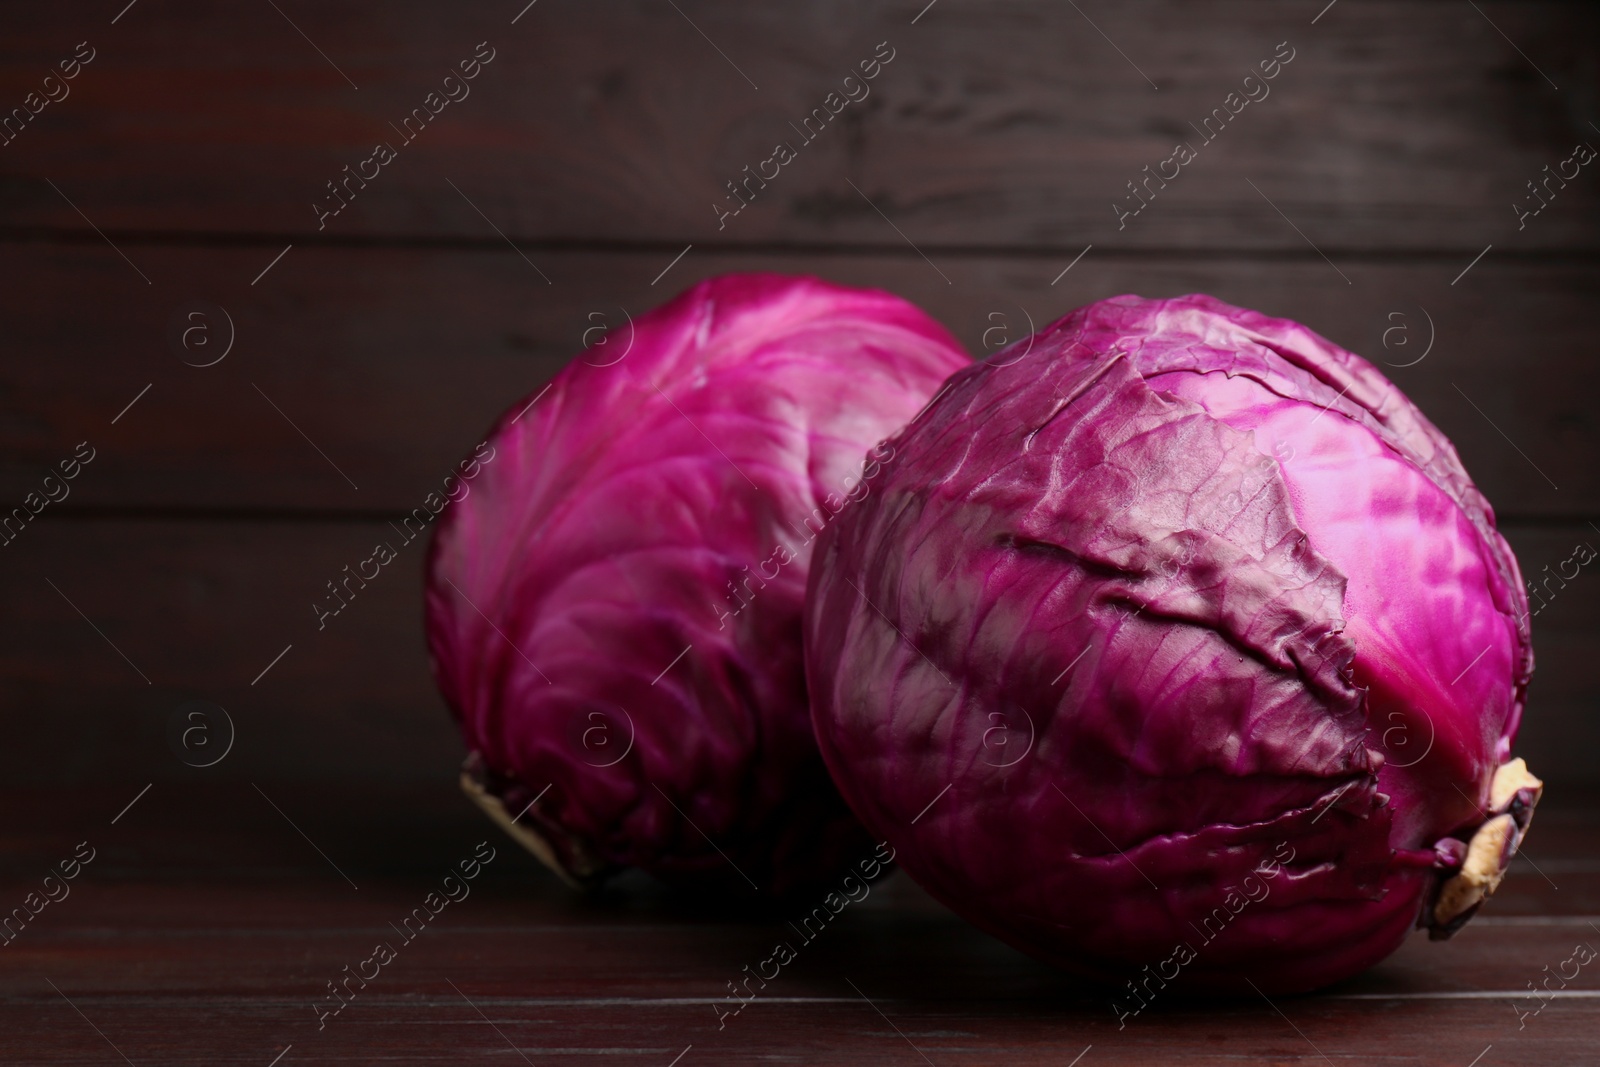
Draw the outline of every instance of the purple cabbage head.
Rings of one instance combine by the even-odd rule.
[[[799,634],[806,577],[817,532],[872,493],[880,462],[867,453],[903,424],[967,358],[944,329],[898,297],[802,279],[749,273],[712,279],[603,338],[541,390],[510,407],[476,457],[466,493],[442,515],[432,548],[427,583],[427,632],[436,679],[471,749],[462,784],[513,835],[569,880],[582,883],[630,865],[670,879],[781,895],[832,874],[871,845],[833,788],[816,749],[809,718]]]
[[[1516,562],[1450,444],[1376,368],[1300,326],[1199,296],[1154,301],[1125,296],[1096,303],[958,375],[896,439],[875,493],[826,532],[813,562],[806,620],[807,666],[821,751],[852,808],[915,878],[954,910],[1013,945],[1082,973],[1127,985],[1116,1010],[1126,1019],[1166,985],[1268,992],[1312,989],[1360,971],[1393,951],[1414,924],[1448,937],[1493,889],[1527,825],[1540,785],[1510,753],[1532,667],[1526,603]]]

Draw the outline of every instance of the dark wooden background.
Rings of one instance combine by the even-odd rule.
[[[0,114],[10,113],[86,40],[95,58],[0,151],[0,505],[14,507],[84,440],[97,457],[0,555],[0,776],[6,821],[3,884],[19,898],[84,836],[107,843],[72,901],[52,906],[1,957],[7,1062],[119,1063],[89,1019],[133,1062],[285,1062],[509,1062],[510,1049],[443,979],[453,979],[536,1062],[592,1062],[594,1049],[664,1065],[676,1054],[824,1062],[922,1062],[839,978],[844,973],[920,1018],[900,1026],[933,1062],[1056,1062],[1144,1062],[1156,1055],[1287,1062],[1327,1055],[1440,1063],[1579,1062],[1600,1028],[1594,999],[1560,999],[1521,1031],[1505,999],[1434,994],[1518,990],[1562,959],[1596,913],[1595,798],[1600,787],[1600,576],[1586,567],[1533,621],[1538,664],[1520,749],[1548,783],[1550,808],[1505,895],[1451,947],[1415,945],[1345,995],[1290,1005],[1306,1034],[1263,1006],[1171,1013],[1118,1033],[1105,1006],[955,922],[897,880],[759,1021],[723,1045],[706,1002],[766,943],[769,919],[712,914],[644,888],[578,904],[503,843],[482,907],[372,1001],[367,1018],[317,1035],[308,1003],[429,880],[484,836],[452,786],[461,748],[428,676],[420,623],[421,548],[414,546],[320,632],[310,603],[446,475],[499,411],[543,383],[582,347],[586,329],[643,312],[699,278],[735,269],[804,272],[902,293],[946,323],[977,354],[1104,295],[1205,293],[1300,321],[1376,361],[1455,441],[1532,578],[1600,539],[1600,362],[1594,357],[1600,180],[1590,164],[1519,230],[1514,206],[1581,141],[1600,147],[1600,11],[1581,3],[937,0],[742,4],[715,0],[503,3],[98,2],[7,5],[0,17]],[[721,230],[713,203],[885,40],[896,55],[857,102]],[[1111,205],[1286,40],[1294,61],[1122,231]],[[320,232],[312,205],[482,43],[495,51],[477,78]],[[168,736],[173,711],[192,699],[225,707],[237,736],[227,758],[204,770],[184,764]],[[198,300],[211,348],[175,344],[173,326]],[[286,823],[288,815],[364,887],[358,899]],[[113,828],[105,821],[148,783],[153,790]]]

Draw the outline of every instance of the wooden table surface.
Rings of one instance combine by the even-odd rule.
[[[1513,999],[1600,935],[1600,576],[1549,583],[1576,543],[1600,542],[1600,379],[1594,326],[1600,266],[1600,179],[1588,163],[1567,179],[1578,143],[1600,144],[1600,7],[1557,0],[1203,0],[913,0],[907,3],[507,0],[436,4],[413,0],[97,0],[92,4],[9,4],[0,24],[0,510],[20,505],[65,458],[92,453],[68,496],[0,535],[0,892],[16,906],[83,840],[97,853],[71,890],[0,951],[0,1063],[541,1063],[1074,1063],[1600,1064],[1600,973],[1586,968],[1536,1016],[1520,1021]],[[578,900],[476,817],[453,787],[462,748],[430,681],[421,632],[421,550],[406,553],[325,629],[310,608],[326,585],[440,482],[501,410],[538,389],[583,347],[697,280],[734,269],[810,273],[915,299],[982,356],[1094,298],[1200,292],[1298,320],[1378,363],[1456,443],[1544,600],[1532,625],[1538,663],[1519,749],[1550,785],[1544,812],[1500,897],[1453,943],[1412,942],[1375,972],[1322,995],[1267,1003],[1159,1004],[1120,1029],[1107,1001],[964,926],[897,875],[845,914],[752,1006],[719,1030],[713,1005],[783,930],[782,918],[668,894],[637,877]],[[320,1031],[319,998],[482,839],[500,851],[472,889]],[[728,190],[872,57],[882,56],[869,96],[850,103],[735,215]],[[173,737],[174,716],[203,700],[222,760],[203,768]],[[1128,188],[1188,139],[1198,155],[1139,209]],[[1277,55],[1269,95],[1233,109],[1228,96]],[[351,179],[382,141],[395,153],[372,178]],[[443,79],[476,65],[468,94]]]
[[[296,787],[286,782],[239,787],[156,785],[117,819],[137,791],[36,792],[10,797],[0,902],[16,904],[84,840],[95,853],[64,899],[48,905],[0,954],[0,1060],[9,1064],[195,1064],[294,1064],[631,1063],[1021,1064],[1096,1065],[1165,1063],[1248,1064],[1566,1065],[1600,1062],[1600,962],[1566,965],[1578,943],[1600,948],[1600,822],[1589,812],[1540,811],[1527,859],[1517,860],[1501,891],[1455,940],[1432,944],[1420,932],[1374,971],[1318,995],[1212,1003],[1159,1000],[1121,1027],[1106,992],[1078,985],[964,924],[896,873],[840,914],[736,1017],[728,989],[784,939],[798,940],[780,913],[670,893],[632,876],[587,899],[542,871],[445,784],[400,793]],[[493,858],[409,943],[396,927],[485,841]],[[364,970],[381,941],[395,956],[333,1016],[327,983]],[[1579,970],[1540,1006],[1527,987]]]

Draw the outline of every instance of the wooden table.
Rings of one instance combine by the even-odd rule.
[[[298,788],[286,783],[239,787],[156,785],[112,825],[135,791],[11,796],[0,902],[17,903],[84,839],[96,852],[64,900],[47,906],[0,955],[0,1056],[7,1064],[167,1064],[305,1064],[620,1063],[1035,1064],[1099,1066],[1158,1063],[1561,1065],[1600,1062],[1600,962],[1589,964],[1536,1014],[1526,986],[1560,970],[1580,941],[1600,949],[1600,822],[1591,813],[1541,811],[1529,844],[1539,868],[1519,859],[1499,894],[1454,941],[1430,944],[1420,933],[1374,971],[1319,995],[1212,1003],[1158,1002],[1120,1028],[1107,993],[1076,984],[964,924],[896,873],[842,913],[745,1010],[718,1025],[733,983],[791,933],[781,914],[764,914],[731,902],[676,896],[635,875],[585,899],[544,872],[443,783],[406,793]],[[420,933],[396,928],[483,841],[494,857]],[[375,977],[335,1016],[318,1016],[346,969]],[[364,964],[380,941],[395,949],[384,966]]]
[[[1594,356],[1600,178],[1549,179],[1582,141],[1600,145],[1594,5],[1498,0],[1057,3],[992,0],[810,5],[702,0],[389,2],[114,0],[11,6],[0,27],[0,503],[19,506],[64,459],[92,453],[68,496],[0,536],[0,801],[5,901],[17,903],[83,839],[100,852],[72,889],[0,952],[0,1062],[112,1064],[131,1063],[572,1062],[1073,1062],[1600,1063],[1600,1023],[1589,969],[1522,1029],[1510,999],[1596,932],[1600,576],[1552,586],[1533,624],[1538,666],[1519,750],[1551,785],[1530,849],[1486,914],[1447,946],[1415,941],[1376,972],[1322,996],[1259,1004],[1159,1005],[1120,1031],[1106,1001],[959,924],[899,877],[840,919],[764,998],[719,1032],[711,1003],[767,948],[779,921],[625,882],[595,900],[576,900],[476,820],[452,785],[461,747],[429,680],[420,624],[421,550],[408,552],[323,629],[311,608],[326,584],[438,485],[500,411],[536,391],[583,346],[700,278],[735,269],[801,272],[894,291],[927,307],[980,356],[1094,298],[1202,292],[1298,320],[1376,361],[1456,443],[1532,579],[1600,537],[1600,363]],[[313,1007],[332,980],[485,837],[501,851],[474,889],[320,1032]],[[196,699],[227,711],[208,720],[225,759],[195,768],[171,742],[174,717]],[[842,105],[814,139],[796,129],[856,72],[881,54],[868,96]],[[728,183],[798,138],[799,153],[733,216]],[[1202,145],[1177,178],[1129,191],[1186,139]],[[1281,54],[1268,96],[1236,106],[1247,75]]]

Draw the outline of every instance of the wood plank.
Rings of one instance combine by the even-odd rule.
[[[1510,1007],[1486,1008],[1474,1000],[1436,1005],[1279,1002],[1285,1016],[1268,1007],[1192,1008],[1155,1014],[1140,1027],[1118,1032],[1111,1014],[1084,1016],[1047,1001],[1025,1011],[908,1004],[871,992],[872,1001],[764,1005],[748,1026],[729,1034],[704,1025],[710,1005],[547,1006],[486,995],[454,968],[442,972],[427,991],[370,1000],[365,1024],[314,1032],[285,1005],[217,998],[125,1000],[72,991],[74,1004],[137,1063],[153,1059],[180,1067],[267,1061],[290,1047],[284,1064],[439,1065],[520,1063],[519,1051],[539,1066],[592,1064],[599,1058],[672,1067],[706,1063],[777,1061],[846,1065],[989,1063],[1067,1067],[1083,1053],[1082,1066],[1141,1067],[1156,1061],[1231,1067],[1237,1064],[1398,1063],[1422,1067],[1463,1067],[1487,1051],[1482,1063],[1524,1067],[1588,1063],[1600,1015],[1589,1000],[1560,1003],[1520,1034]],[[47,997],[20,999],[6,1017],[12,1046],[38,1058],[28,1062],[93,1067],[118,1062],[102,1038],[46,987]],[[841,981],[832,990],[849,995],[849,985]]]
[[[799,904],[786,914],[712,915],[708,902],[688,903],[641,877],[612,887],[596,899],[582,898],[543,872],[512,867],[531,862],[485,821],[430,852],[438,871],[376,876],[351,865],[359,890],[339,881],[295,832],[256,797],[229,797],[246,815],[253,844],[296,865],[263,876],[260,867],[210,869],[203,881],[220,891],[215,901],[171,892],[173,871],[96,876],[106,857],[98,853],[58,906],[49,905],[6,946],[14,965],[0,980],[5,995],[35,992],[39,963],[61,962],[73,984],[123,996],[191,996],[206,991],[234,998],[271,994],[295,974],[337,973],[344,962],[370,954],[375,935],[397,940],[394,927],[461,861],[479,850],[496,858],[422,937],[404,945],[406,962],[425,968],[473,954],[479,983],[501,986],[493,996],[552,1002],[578,993],[663,1002],[674,979],[685,983],[680,995],[709,1001],[727,995],[726,983],[796,930],[787,921],[807,913]],[[1046,998],[1095,1012],[1108,1010],[1106,991],[1040,964],[965,924],[900,873],[883,879],[866,899],[799,943],[805,962],[772,990],[773,997],[837,998],[850,992],[813,979],[855,965],[862,982],[889,986],[894,997],[927,1000],[956,999],[1010,1007]],[[1526,981],[1569,953],[1575,940],[1594,942],[1593,913],[1506,916],[1498,894],[1459,936],[1441,944],[1416,933],[1382,966],[1327,990],[1327,999],[1409,1001],[1456,992],[1526,991]],[[225,974],[198,989],[189,973],[217,966],[218,942],[261,942]],[[155,955],[165,964],[158,974],[92,966]],[[1584,890],[1592,904],[1600,875],[1567,876],[1567,888]],[[62,959],[92,937],[101,958]],[[33,881],[0,885],[10,900],[34,890]],[[111,849],[126,834],[96,830],[96,840]],[[319,845],[343,854],[313,823]],[[1539,880],[1529,872],[1507,884]]]
[[[1491,1046],[1493,1064],[1584,1063],[1600,1018],[1600,986],[1586,969],[1537,1015],[1520,1020],[1514,1002],[1529,1008],[1525,987],[1568,959],[1576,942],[1596,943],[1595,816],[1568,816],[1570,834],[1552,845],[1551,866],[1589,862],[1559,893],[1540,891],[1538,915],[1504,915],[1508,892],[1535,876],[1514,870],[1501,894],[1456,939],[1439,945],[1416,936],[1371,972],[1314,996],[1208,1002],[1169,998],[1119,1025],[1106,991],[1078,983],[985,936],[935,904],[902,874],[891,875],[815,937],[744,1012],[718,1023],[728,984],[790,933],[783,917],[672,894],[639,879],[584,899],[501,842],[464,899],[451,905],[320,1030],[315,1006],[346,965],[357,965],[408,911],[482,838],[473,826],[413,793],[268,785],[322,847],[349,863],[361,886],[351,890],[246,785],[189,782],[154,792],[115,827],[105,821],[127,794],[97,787],[64,797],[9,791],[3,799],[49,858],[88,835],[100,851],[65,899],[46,908],[9,947],[0,980],[0,1016],[9,1055],[21,1063],[114,1063],[108,1041],[135,1063],[267,1062],[292,1045],[283,1063],[507,1063],[515,1048],[538,1064],[593,1063],[597,1054],[659,1064],[778,1058],[843,1064],[985,1062],[1062,1065],[1092,1046],[1082,1063],[1393,1062],[1463,1066]],[[8,848],[0,891],[8,900],[34,888]],[[406,867],[373,871],[348,855],[398,855]],[[409,841],[388,824],[370,825],[377,814],[424,830]]]
[[[208,700],[226,709],[237,738],[231,754],[208,773],[241,780],[287,768],[309,779],[454,779],[464,750],[431,681],[421,628],[422,541],[405,544],[386,523],[127,522],[53,523],[42,521],[10,545],[1,581],[0,673],[8,707],[32,709],[13,724],[23,737],[0,752],[6,782],[86,784],[117,768],[141,767],[142,781],[181,781],[197,776],[168,738],[169,720],[187,700]],[[394,545],[399,556],[320,631],[311,604],[342,571],[368,557],[379,538]]]
[[[1070,257],[940,256],[935,269],[915,255],[811,255],[693,250],[652,285],[676,254],[533,252],[532,258],[557,284],[550,287],[514,252],[293,247],[256,286],[250,283],[283,247],[124,247],[156,284],[148,287],[113,250],[102,245],[0,245],[0,268],[10,280],[0,313],[13,356],[0,365],[0,500],[13,508],[85,439],[98,453],[59,507],[410,510],[435,488],[499,413],[533,392],[581,349],[586,329],[639,315],[697,279],[736,269],[810,272],[848,284],[887,288],[921,304],[979,354],[1094,299],[1127,292],[1159,297],[1199,291],[1301,321],[1379,363],[1456,442],[1469,469],[1503,517],[1600,517],[1600,431],[1591,397],[1600,394],[1600,364],[1590,358],[1596,267],[1579,263],[1482,262],[1457,286],[1455,260],[1344,262],[1357,285],[1347,288],[1323,260],[1101,255],[1098,247],[1062,277]],[[213,367],[187,366],[220,354],[226,327],[217,311],[193,353],[169,344],[169,331],[197,297],[224,309],[237,338],[231,352]]]
[[[381,4],[237,6],[144,2],[113,25],[46,4],[13,13],[0,72],[9,109],[87,38],[96,58],[0,152],[0,225],[91,232],[77,209],[106,231],[253,232],[300,239],[320,228],[313,203],[384,140],[399,152],[324,230],[338,236],[410,234],[497,239],[484,216],[513,238],[898,244],[879,209],[922,246],[1288,249],[1446,248],[1469,257],[1493,241],[1498,250],[1597,247],[1596,182],[1586,176],[1552,188],[1550,206],[1520,229],[1514,205],[1581,140],[1600,141],[1568,101],[1596,95],[1596,69],[1583,50],[1600,16],[1590,5],[1487,0],[1479,5],[1346,1],[1317,19],[1322,2],[1024,5],[995,0],[938,5],[915,20],[920,3],[793,8],[718,2],[539,6],[512,22],[518,4]],[[895,58],[812,144],[793,129],[882,43]],[[483,40],[495,59],[409,144],[396,127]],[[770,158],[778,140],[794,142],[797,155],[737,218],[718,229],[726,183]],[[1294,58],[1208,144],[1197,128],[1282,42]],[[1114,206],[1181,141],[1198,153],[1142,215],[1120,228]]]
[[[873,1003],[775,1005],[755,1017],[756,1025],[729,1036],[705,1031],[693,1007],[632,1005],[568,1008],[508,1003],[466,983],[459,997],[443,979],[426,994],[372,1001],[366,1025],[314,1035],[284,1024],[283,1009],[252,1002],[158,1000],[126,1002],[76,994],[73,1002],[133,1056],[160,1054],[162,1063],[206,1065],[237,1057],[264,1064],[289,1044],[291,1062],[379,1064],[506,1063],[515,1048],[537,1064],[593,1064],[597,1055],[663,1065],[689,1050],[717,1062],[783,1059],[795,1062],[874,1065],[887,1063],[958,1062],[1066,1065],[1092,1046],[1084,1064],[1202,1063],[1207,1064],[1324,1062],[1318,1052],[1350,1062],[1385,1062],[1462,1067],[1492,1044],[1500,1063],[1533,1067],[1585,1062],[1597,1016],[1585,1001],[1523,1035],[1481,1021],[1484,1008],[1473,1002],[1421,1008],[1405,1005],[1389,1010],[1365,1004],[1316,1009],[1287,1005],[1296,1029],[1269,1008],[1171,1011],[1127,1037],[1099,1018],[1083,1019],[1052,1004],[1032,1013],[928,1008],[875,998]],[[102,1065],[113,1052],[59,998],[18,1001],[12,1033],[19,1048],[53,1057],[34,1063]]]
[[[206,776],[241,782],[276,773],[323,783],[355,780],[452,783],[463,751],[429,675],[421,621],[422,543],[402,545],[390,525],[380,521],[54,520],[46,517],[8,547],[0,579],[0,703],[18,710],[0,754],[0,778],[9,783],[81,785],[100,781],[183,782]],[[1580,583],[1600,581],[1585,572],[1535,622],[1536,672],[1518,750],[1547,782],[1551,799],[1567,804],[1600,786],[1595,762],[1597,687],[1593,665],[1600,636],[1600,601]],[[214,702],[231,716],[238,742],[224,761],[202,773],[182,762],[166,734],[173,712],[190,699]],[[311,603],[327,599],[325,584],[369,554],[380,539],[397,545],[398,557],[321,630]],[[1517,529],[1512,539],[1525,560],[1562,559],[1581,532],[1573,527]]]
[[[426,781],[310,779],[280,768],[258,778],[199,773],[152,784],[131,761],[114,776],[64,790],[53,784],[7,784],[0,796],[11,816],[0,832],[0,888],[24,885],[41,877],[85,838],[108,849],[73,895],[72,921],[93,927],[172,931],[186,925],[222,929],[314,929],[335,933],[360,925],[374,898],[424,888],[483,840],[498,850],[483,899],[498,901],[473,918],[483,932],[507,924],[617,932],[673,929],[678,922],[756,925],[782,922],[785,912],[755,895],[709,898],[699,891],[677,891],[635,871],[619,876],[594,895],[570,889],[512,841],[458,790],[454,775]],[[1532,928],[1591,920],[1600,908],[1600,811],[1591,798],[1555,792],[1542,801],[1528,842],[1538,866],[1514,859],[1505,883],[1470,929]],[[892,911],[908,924],[943,921],[948,912],[907,878],[882,881],[848,913]],[[184,905],[160,898],[160,883],[187,879],[235,885],[232,892],[253,902],[243,911],[213,900]],[[327,856],[320,856],[284,817],[292,818]],[[331,866],[335,863],[363,887],[353,891]]]

